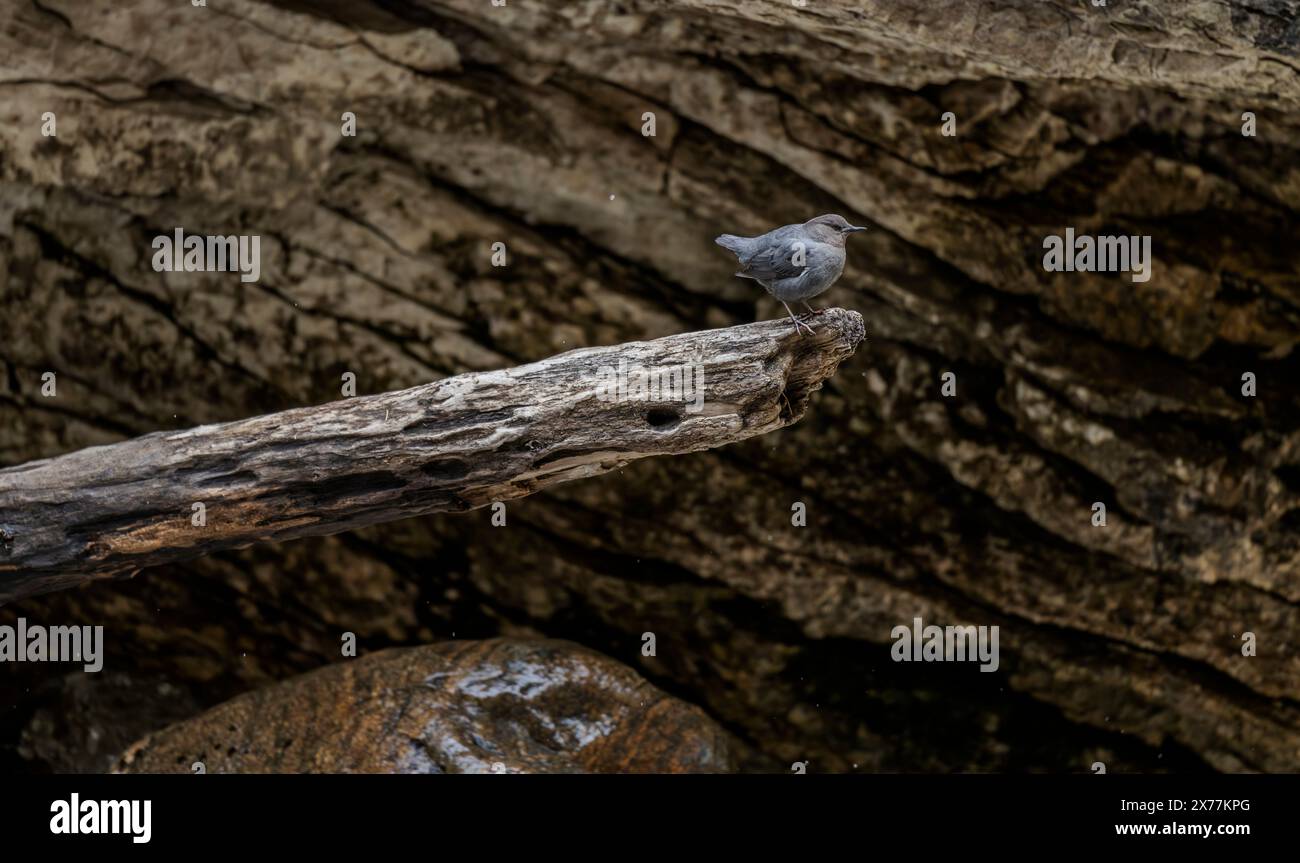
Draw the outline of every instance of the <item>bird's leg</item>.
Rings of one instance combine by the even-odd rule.
[[[810,316],[815,316],[823,311],[819,309],[814,309],[805,301],[801,301],[802,305],[807,309]]]
[[[815,336],[815,332],[812,328],[795,317],[791,309],[785,301],[781,300],[792,320],[796,326],[796,330],[801,327],[806,330],[811,335]]]

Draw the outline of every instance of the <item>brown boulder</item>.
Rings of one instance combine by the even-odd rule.
[[[114,772],[145,773],[186,771],[219,773],[314,772],[432,773],[683,772],[729,771],[733,767],[726,733],[697,708],[658,691],[629,668],[597,653],[563,641],[495,639],[483,641],[455,641],[420,647],[393,649],[335,664],[241,696],[140,740],[124,753]]]

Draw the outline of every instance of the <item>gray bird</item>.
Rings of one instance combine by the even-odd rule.
[[[806,301],[830,288],[843,272],[846,258],[845,243],[848,234],[867,229],[854,226],[839,215],[828,214],[816,217],[802,224],[786,225],[757,237],[743,237],[727,234],[719,235],[714,242],[736,254],[742,268],[734,275],[755,280],[783,303],[797,329],[801,326],[813,335],[813,329],[794,316],[788,302],[801,302],[810,314],[817,314]]]

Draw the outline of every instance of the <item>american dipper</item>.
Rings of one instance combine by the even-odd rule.
[[[798,329],[802,327],[813,335],[813,329],[794,316],[787,302],[800,301],[810,314],[817,314],[806,301],[830,288],[842,273],[846,261],[845,242],[847,234],[867,229],[853,226],[840,215],[829,214],[816,217],[802,224],[785,225],[757,237],[743,237],[727,234],[719,235],[714,242],[736,254],[742,268],[734,275],[755,280],[781,301]]]

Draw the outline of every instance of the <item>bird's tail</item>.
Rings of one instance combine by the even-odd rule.
[[[742,237],[729,234],[722,234],[714,240],[719,245],[738,254],[744,250],[747,239]]]

